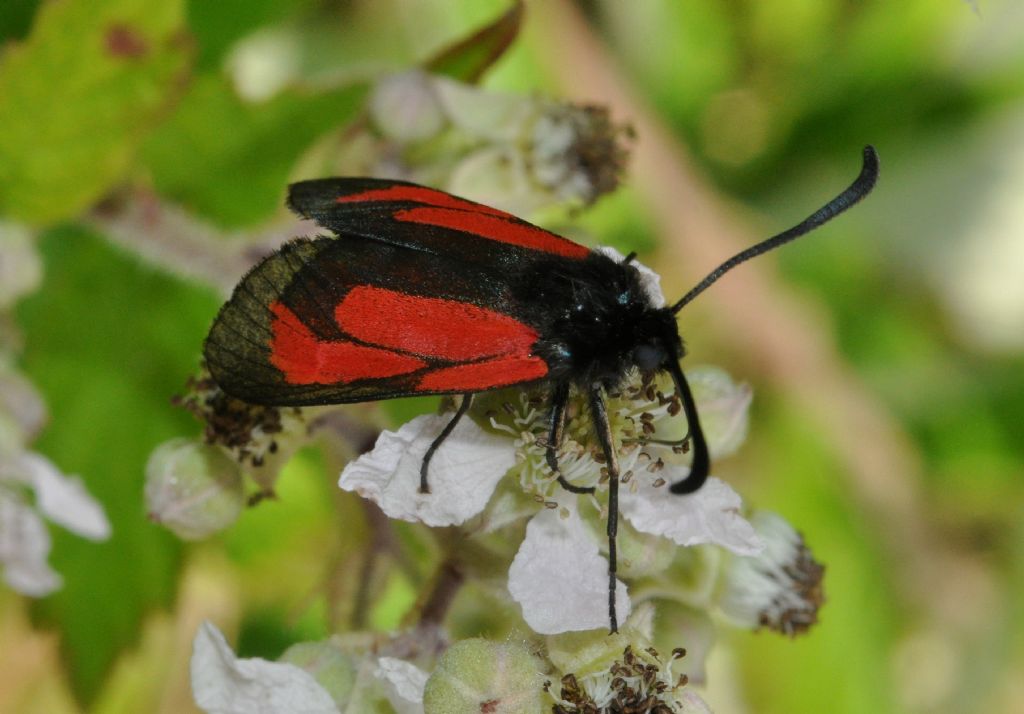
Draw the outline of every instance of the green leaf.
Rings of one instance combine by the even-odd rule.
[[[0,44],[10,40],[23,39],[27,34],[33,17],[39,4],[39,0],[4,0],[3,11],[0,15]]]
[[[98,198],[126,173],[141,139],[179,83],[190,53],[183,32],[183,0],[71,0],[43,3],[27,41],[8,50],[0,67],[0,211],[30,223],[42,224],[74,216]]]
[[[269,26],[305,12],[310,6],[315,4],[315,0],[291,0],[284,2],[276,0],[187,0],[190,29],[195,37],[198,50],[197,66],[202,69],[218,70],[234,43],[260,27]]]
[[[347,124],[362,107],[366,91],[365,85],[356,85],[325,93],[313,94],[290,90],[263,104],[245,104],[235,93],[226,79],[218,75],[207,75],[195,82],[173,118],[150,136],[143,150],[144,159],[160,192],[225,225],[242,225],[264,219],[281,205],[289,175],[299,157],[316,138],[334,128]]]
[[[511,45],[519,33],[523,14],[523,2],[516,0],[512,7],[498,19],[466,38],[457,42],[439,53],[425,63],[424,68],[434,74],[442,74],[464,82],[476,82],[505,52]]]
[[[806,634],[790,640],[771,631],[738,634],[733,637],[748,695],[765,714],[827,711],[833,714],[882,713],[899,711],[891,681],[893,647],[906,616],[893,582],[895,574],[877,530],[859,513],[857,500],[851,498],[838,462],[820,438],[818,428],[797,410],[769,402],[762,401],[759,435],[768,453],[751,453],[749,463],[757,463],[764,473],[744,491],[745,500],[783,515],[802,534],[815,559],[826,566],[824,582],[825,604],[819,614],[819,623]]]
[[[218,303],[217,297],[153,272],[81,229],[65,228],[49,232],[41,242],[48,274],[42,289],[19,305],[18,320],[25,334],[24,370],[45,395],[51,422],[33,447],[50,457],[65,473],[81,475],[91,493],[101,501],[114,528],[111,540],[104,543],[88,542],[54,526],[51,565],[64,577],[64,588],[35,605],[36,621],[60,631],[67,675],[78,698],[87,703],[95,694],[115,657],[138,639],[142,617],[154,607],[168,607],[175,593],[181,544],[167,532],[146,519],[143,497],[144,464],[154,447],[171,437],[197,433],[199,427],[191,417],[168,403],[196,366],[202,339]]]

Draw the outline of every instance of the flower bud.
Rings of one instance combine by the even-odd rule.
[[[18,429],[21,444],[29,442],[36,437],[47,419],[46,407],[42,398],[32,383],[21,374],[0,364],[0,417],[8,417]],[[7,419],[3,418],[4,426],[8,424]]]
[[[542,701],[543,677],[539,671],[540,665],[525,646],[507,642],[499,644],[482,639],[470,639],[456,643],[447,650],[426,683],[423,702],[425,712],[489,712],[495,714],[530,714],[545,711]]]
[[[262,102],[270,99],[298,77],[301,51],[300,40],[296,32],[281,28],[259,30],[237,42],[225,61],[225,68],[232,80],[237,94],[247,102]]]
[[[370,117],[377,128],[386,138],[400,142],[422,141],[440,133],[447,121],[428,75],[416,69],[384,78],[377,83],[369,100]]]
[[[32,233],[26,228],[18,224],[6,221],[0,221],[0,309],[5,309],[11,306],[21,297],[36,290],[42,279],[43,265],[35,247]]]
[[[316,681],[331,697],[341,709],[348,701],[356,682],[356,666],[352,659],[330,640],[316,642],[306,642],[294,644],[283,653],[278,661],[295,665],[312,675]]]
[[[241,512],[244,502],[243,484],[239,465],[218,448],[190,439],[179,438],[162,444],[151,455],[146,467],[145,497],[150,519],[165,526],[181,538],[187,540],[202,539],[232,524]]]
[[[758,534],[765,540],[766,547],[760,555],[734,558],[727,567],[725,574],[725,590],[718,604],[724,614],[738,625],[752,629],[766,627],[791,637],[803,633],[816,623],[818,610],[824,602],[822,583],[825,567],[814,560],[802,537],[782,517],[770,512],[762,511],[754,514],[750,520]]]

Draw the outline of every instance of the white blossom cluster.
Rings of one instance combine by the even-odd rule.
[[[593,494],[573,494],[560,487],[545,458],[548,419],[543,395],[515,390],[481,395],[435,454],[429,469],[430,493],[419,492],[420,469],[426,450],[452,417],[449,413],[416,417],[396,430],[381,433],[373,449],[346,465],[339,486],[372,501],[389,517],[434,527],[459,527],[465,538],[498,537],[511,547],[504,590],[519,609],[530,636],[545,638],[547,663],[539,660],[530,648],[472,640],[455,643],[440,660],[424,658],[417,662],[349,650],[341,679],[347,683],[331,696],[323,670],[287,661],[237,660],[210,624],[197,635],[192,678],[198,704],[209,712],[272,711],[255,707],[257,701],[293,687],[292,706],[273,711],[353,712],[352,701],[376,701],[386,711],[426,713],[445,711],[616,711],[645,702],[659,703],[658,711],[705,712],[710,710],[686,683],[701,680],[710,637],[700,624],[684,636],[691,653],[679,664],[680,651],[663,661],[651,647],[655,607],[677,607],[752,629],[766,626],[791,635],[812,624],[821,600],[821,571],[792,527],[775,514],[754,513],[750,519],[739,495],[723,481],[712,476],[698,492],[680,497],[669,492],[669,484],[687,478],[689,454],[676,443],[688,430],[669,379],[635,374],[606,400],[620,462],[619,576],[615,606],[623,629],[609,637],[608,574],[604,462],[581,400],[575,400],[558,454],[561,472],[572,484],[596,487]],[[699,367],[687,371],[714,462],[734,452],[746,436],[751,391],[717,368]],[[656,276],[645,269],[647,289],[660,299]],[[689,676],[673,674],[674,665]]]
[[[603,107],[573,105],[539,97],[528,97],[491,91],[416,69],[382,78],[375,85],[368,104],[369,130],[356,135],[348,134],[337,158],[337,173],[404,179],[440,188],[455,194],[525,216],[558,205],[585,206],[617,187],[626,163],[628,128],[613,123]]]
[[[0,566],[4,583],[13,590],[32,597],[42,597],[61,587],[62,578],[50,565],[51,538],[45,519],[87,539],[101,542],[109,538],[111,529],[102,507],[87,491],[79,478],[65,475],[49,459],[29,448],[46,421],[46,406],[30,381],[15,369],[17,330],[7,319],[9,309],[24,295],[36,290],[42,278],[42,263],[36,251],[32,232],[15,224],[0,222],[0,340]]]

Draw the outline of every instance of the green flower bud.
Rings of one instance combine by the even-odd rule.
[[[425,714],[479,714],[484,711],[493,714],[527,714],[545,711],[542,703],[544,678],[540,671],[540,664],[524,646],[508,643],[499,644],[482,639],[470,639],[453,644],[441,658],[426,684],[423,701]]]
[[[165,526],[181,538],[187,540],[202,539],[231,525],[241,512],[245,500],[240,467],[219,448],[182,438],[163,443],[152,453],[146,467],[145,497],[150,519]]]
[[[352,659],[330,640],[316,642],[305,642],[292,645],[280,657],[278,661],[295,665],[311,674],[314,678],[329,694],[335,703],[342,707],[346,704],[354,688],[356,679],[356,666]]]

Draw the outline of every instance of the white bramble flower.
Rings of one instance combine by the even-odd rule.
[[[677,647],[665,661],[654,648],[635,649],[628,645],[621,655],[607,667],[581,675],[570,673],[562,677],[557,695],[551,685],[547,690],[555,702],[552,710],[553,714],[588,714],[600,712],[650,712],[654,714],[711,714],[708,706],[693,690],[686,687],[688,680],[687,675],[673,673],[673,664],[685,656],[685,651]]]
[[[726,568],[724,579],[725,587],[718,604],[724,614],[734,623],[750,629],[766,627],[791,637],[805,632],[817,622],[817,613],[824,601],[822,586],[824,567],[814,560],[801,535],[779,515],[765,511],[757,511],[751,518],[751,522],[767,545],[760,555],[734,558]]]
[[[111,528],[102,507],[85,489],[79,478],[65,476],[46,458],[33,452],[23,451],[7,455],[0,455],[0,563],[3,567],[5,583],[14,590],[33,597],[42,597],[59,588],[63,580],[47,563],[51,541],[42,516],[89,540],[102,541],[110,537]]]
[[[47,419],[47,411],[44,401],[32,383],[20,373],[0,363],[0,419],[4,422],[0,429],[10,430],[5,436],[0,436],[0,452],[9,452],[18,450],[37,436]]]
[[[628,129],[613,123],[604,107],[580,106],[539,98],[499,93],[416,69],[382,78],[377,83],[368,102],[370,122],[380,138],[363,156],[353,158],[359,166],[345,166],[346,172],[401,178],[430,185],[522,215],[557,204],[588,205],[617,186],[628,156],[624,141],[629,135]]]
[[[193,696],[197,705],[209,714],[339,714],[339,710],[331,696],[315,679],[312,675],[294,664],[268,661],[260,658],[237,658],[218,629],[208,621],[201,624],[194,641],[190,668]]]
[[[200,626],[194,639],[190,670],[193,697],[198,707],[209,714],[340,714],[344,712],[387,711],[387,706],[398,714],[423,714],[423,695],[427,674],[412,664],[399,659],[368,654],[358,656],[347,652],[332,641],[300,643],[289,648],[278,661],[237,657],[218,628],[206,620]]]
[[[419,493],[419,468],[430,444],[451,418],[445,415],[418,416],[394,432],[386,431],[381,434],[373,450],[347,465],[340,486],[373,501],[391,518],[437,526],[460,525],[483,510],[498,482],[515,463],[515,457],[504,438],[484,431],[470,420],[461,420],[449,438],[461,448],[440,449],[432,462],[431,494]]]
[[[598,489],[596,494],[574,494],[562,489],[546,462],[547,414],[543,398],[522,390],[510,401],[507,392],[483,394],[469,413],[488,424],[486,430],[471,418],[462,420],[434,456],[429,472],[431,494],[418,493],[422,456],[450,416],[418,417],[395,432],[383,432],[373,450],[345,466],[338,484],[373,500],[391,517],[435,526],[460,525],[483,513],[480,530],[489,531],[521,518],[531,518],[509,572],[508,590],[530,627],[542,634],[601,628],[608,625],[608,563],[602,550],[608,544],[602,528],[608,512],[598,496],[606,486],[602,479],[603,458],[585,409],[568,423],[558,456],[561,473],[573,485]],[[685,479],[689,472],[682,449],[650,440],[678,440],[687,432],[678,397],[665,395],[669,382],[633,374],[618,391],[607,395],[607,409],[619,458],[621,478],[620,512],[633,534],[620,529],[619,539],[640,538],[637,552],[664,544],[682,546],[716,544],[738,555],[755,556],[765,547],[761,538],[742,516],[742,499],[720,479],[710,478],[702,489],[691,495],[671,495],[668,484]],[[749,389],[735,385],[719,369],[693,372],[698,409],[716,429],[706,430],[713,457],[731,451],[745,432]],[[491,499],[496,487],[507,473],[526,496]],[[619,581],[616,594],[618,617],[627,618],[631,607],[626,585]],[[656,282],[650,278],[647,288],[661,297]],[[631,543],[623,543],[622,553],[630,552]]]

